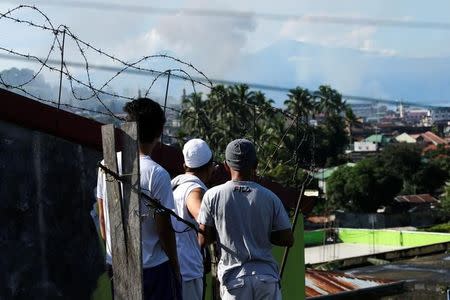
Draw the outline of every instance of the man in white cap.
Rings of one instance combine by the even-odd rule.
[[[256,152],[253,144],[245,139],[237,139],[228,144],[225,154],[225,167],[231,176],[231,180],[223,184],[212,188],[205,193],[201,207],[198,219],[202,232],[199,237],[201,243],[214,241],[214,233],[217,232],[218,245],[221,249],[221,255],[218,267],[218,275],[221,285],[220,292],[222,300],[228,300],[232,299],[275,300],[281,299],[279,284],[278,266],[271,253],[272,244],[282,246],[292,246],[293,242],[290,220],[279,198],[273,193],[254,181],[257,163]]]
[[[213,157],[212,152],[206,142],[200,139],[190,139],[184,146],[183,150],[185,174],[180,175],[176,177],[171,181],[174,196],[175,208],[177,214],[184,219],[197,225],[196,219],[198,215],[203,195],[207,189],[205,183],[210,179],[213,169]],[[182,279],[182,289],[183,299],[194,300],[201,300],[203,296],[203,259],[196,232],[180,222],[176,222],[175,225],[178,257]]]

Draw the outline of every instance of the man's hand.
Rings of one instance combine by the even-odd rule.
[[[291,229],[286,229],[284,230],[274,231],[271,233],[270,242],[275,245],[279,246],[292,247],[294,240],[293,234]]]
[[[198,241],[201,248],[207,247],[205,246],[212,243],[216,240],[216,236],[215,231],[213,227],[202,224],[199,224],[199,230],[200,228],[198,235]]]
[[[97,198],[98,207],[98,211],[100,230],[101,236],[104,241],[106,240],[105,221],[103,205],[104,202],[103,199],[99,198]]]

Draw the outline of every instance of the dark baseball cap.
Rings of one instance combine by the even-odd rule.
[[[257,161],[255,148],[252,142],[246,139],[236,139],[229,143],[226,148],[225,155],[226,162],[228,166],[234,170],[238,171],[250,169],[254,167]]]

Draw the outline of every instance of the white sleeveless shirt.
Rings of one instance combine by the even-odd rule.
[[[173,225],[176,231],[177,250],[181,273],[183,281],[187,281],[203,277],[203,259],[197,238],[197,234],[194,230],[189,228],[186,224],[178,221],[173,221]],[[194,224],[198,227],[198,224],[188,211],[186,204],[186,200],[193,189],[199,188],[206,192],[207,188],[199,178],[193,175],[188,174],[184,174],[176,177],[171,181],[173,192],[176,213],[182,218]]]

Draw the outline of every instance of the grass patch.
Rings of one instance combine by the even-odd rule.
[[[91,300],[111,300],[112,298],[111,289],[111,285],[109,277],[107,273],[105,271],[99,278],[97,283],[97,287],[91,297]]]
[[[449,233],[450,233],[450,222],[449,222],[447,223],[446,223],[435,225],[431,227],[424,229],[423,230],[423,231],[432,232]]]

